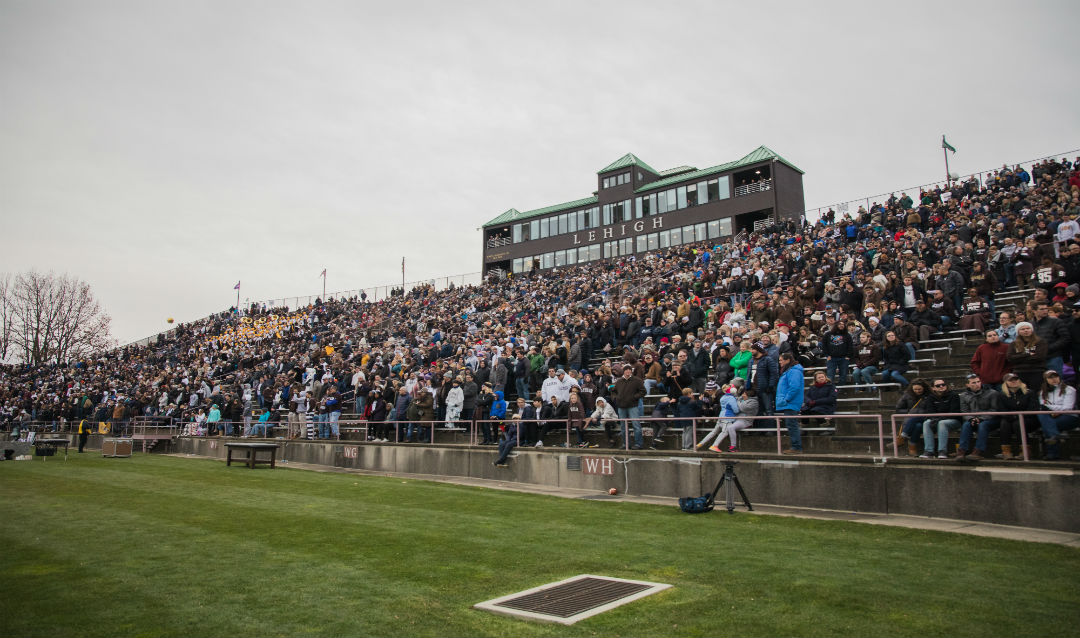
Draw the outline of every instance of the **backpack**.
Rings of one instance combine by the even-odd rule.
[[[686,513],[704,513],[713,510],[714,506],[714,501],[712,493],[707,493],[698,497],[683,497],[679,498],[679,506],[682,511]]]

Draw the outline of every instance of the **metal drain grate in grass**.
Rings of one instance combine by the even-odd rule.
[[[475,608],[526,619],[558,623],[568,625],[671,587],[665,584],[584,574],[560,581],[476,604]]]

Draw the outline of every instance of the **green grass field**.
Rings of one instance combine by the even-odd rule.
[[[732,635],[1075,636],[1080,618],[1080,549],[852,523],[717,512],[693,517],[671,507],[558,498],[401,479],[283,469],[254,471],[209,460],[140,455],[125,460],[73,454],[69,460],[0,463],[0,636],[427,636]],[[567,627],[522,621],[470,609],[474,603],[583,572],[671,583],[674,588]]]

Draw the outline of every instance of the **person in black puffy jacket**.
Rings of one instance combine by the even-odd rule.
[[[817,371],[814,376],[814,383],[805,389],[804,402],[801,412],[808,415],[830,415],[835,414],[837,402],[837,390],[835,385],[831,382],[823,371]],[[814,427],[817,423],[816,419],[811,421],[810,425]]]
[[[826,365],[827,376],[833,383],[837,383],[837,376],[841,385],[847,384],[848,362],[853,353],[853,345],[851,337],[847,330],[846,321],[837,321],[832,330],[824,335],[822,342],[822,348],[827,360]]]

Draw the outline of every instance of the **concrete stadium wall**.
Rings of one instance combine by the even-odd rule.
[[[1001,465],[967,466],[894,460],[879,464],[868,458],[838,460],[740,458],[735,470],[752,503],[868,513],[888,513],[965,520],[1080,533],[1080,511],[1070,506],[1080,495],[1080,480],[1071,468],[1006,467]],[[584,453],[564,449],[524,450],[510,460],[508,468],[494,468],[495,448],[479,448],[282,441],[278,457],[285,461],[375,471],[478,478],[510,482],[602,491],[615,487],[626,494],[671,497],[698,495],[712,490],[725,469],[721,458],[659,453],[630,454],[595,449]],[[175,441],[173,449],[182,453],[225,458],[224,440],[187,438]],[[574,456],[582,458],[582,470],[567,469]]]

